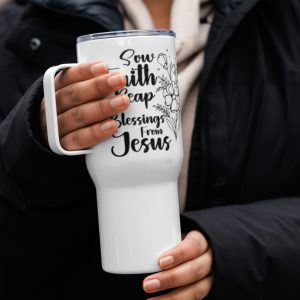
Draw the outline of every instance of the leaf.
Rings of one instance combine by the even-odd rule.
[[[169,122],[168,123],[170,128],[174,133],[175,131],[174,124],[170,118],[168,120]]]
[[[162,112],[164,116],[169,117],[170,115],[167,107],[163,106],[159,104],[152,106],[158,110],[158,111]]]

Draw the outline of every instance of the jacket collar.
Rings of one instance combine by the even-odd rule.
[[[65,13],[73,15],[81,16],[95,21],[100,24],[108,30],[123,30],[123,19],[118,10],[117,6],[118,0],[30,0],[30,2],[61,13]],[[246,2],[249,0],[212,0],[215,2],[216,10],[221,14],[227,16],[229,15],[244,2]]]
[[[215,5],[217,10],[222,14],[227,16],[228,15],[241,5],[242,3],[248,1],[246,0],[215,0]]]
[[[123,30],[123,19],[118,10],[117,5],[118,0],[30,0],[31,3],[41,6],[56,12],[79,16],[87,18],[92,20],[102,25],[105,29],[110,30]]]

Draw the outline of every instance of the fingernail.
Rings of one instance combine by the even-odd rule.
[[[113,121],[109,121],[107,122],[106,122],[100,126],[101,131],[110,131],[116,127],[115,124],[115,122]]]
[[[111,103],[112,107],[116,108],[121,107],[122,107],[128,104],[129,100],[128,97],[123,96],[125,95],[120,95],[115,97],[114,96],[111,100]]]
[[[159,263],[160,267],[164,268],[170,266],[174,261],[174,257],[172,256],[167,256],[165,257],[161,259],[160,259]]]
[[[92,65],[90,69],[93,74],[95,75],[99,74],[103,74],[107,72],[108,70],[108,68],[106,64],[104,63],[99,63]]]
[[[122,74],[117,74],[110,76],[108,79],[108,83],[112,88],[121,86],[125,84],[126,80],[125,76]]]
[[[157,290],[160,286],[161,285],[159,280],[157,279],[150,279],[152,280],[145,281],[144,284],[144,288],[145,290],[150,292],[153,291]]]

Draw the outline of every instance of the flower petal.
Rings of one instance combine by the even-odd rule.
[[[160,65],[165,69],[167,64],[167,58],[165,54],[161,53],[158,55],[158,56],[157,60]]]
[[[173,101],[171,96],[170,95],[166,95],[168,96],[165,96],[165,103],[168,107],[169,106],[172,104],[172,100]]]
[[[171,104],[171,108],[170,108],[172,112],[180,110],[179,109],[179,105],[178,104],[180,103],[177,102],[177,98],[176,100],[173,100]]]

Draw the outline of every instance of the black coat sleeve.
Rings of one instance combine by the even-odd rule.
[[[0,141],[1,181],[0,185],[1,195],[9,201],[20,208],[30,206],[62,206],[72,202],[80,201],[87,196],[92,196],[94,190],[86,168],[84,156],[70,157],[57,155],[53,153],[45,146],[37,134],[39,125],[38,110],[43,97],[42,82],[42,78],[39,78],[31,87],[0,125]],[[92,189],[92,193],[86,195],[87,191]]]
[[[213,269],[214,283],[209,299],[216,300],[229,300],[240,299],[247,300],[286,299],[300,299],[300,291],[299,287],[300,277],[300,202],[300,198],[281,198],[279,199],[262,201],[249,204],[211,208],[198,211],[193,211],[182,214],[182,225],[184,230],[198,228],[208,239],[213,252],[214,265]]]
[[[61,156],[54,154],[43,145],[36,134],[34,128],[38,128],[39,119],[38,114],[40,104],[43,97],[42,84],[42,78],[39,78],[27,91],[8,115],[4,117],[0,125],[0,299],[18,299],[12,296],[19,293],[20,289],[28,296],[33,295],[38,288],[49,293],[45,299],[57,299],[57,287],[62,285],[63,272],[75,266],[74,262],[79,260],[80,254],[97,225],[95,189],[86,169],[84,156],[72,157]]]

